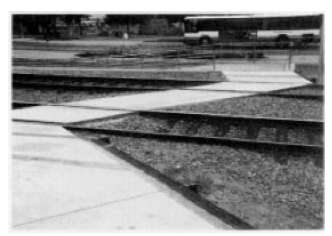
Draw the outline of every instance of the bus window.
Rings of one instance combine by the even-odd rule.
[[[185,22],[185,31],[189,33],[192,33],[197,32],[197,22],[195,21],[191,21],[189,20]]]
[[[217,26],[215,21],[213,20],[203,20],[205,21],[200,21],[196,24],[198,32],[199,31],[215,31],[217,30]]]

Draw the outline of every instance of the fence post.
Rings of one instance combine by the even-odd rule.
[[[256,61],[256,53],[257,55],[256,48],[258,40],[258,31],[256,30],[255,34],[255,38],[253,44],[253,56],[252,54],[253,58],[253,62],[255,63]]]
[[[213,71],[217,70],[216,69],[216,55],[214,50],[213,52]]]
[[[288,69],[291,70],[292,68],[291,69],[292,61],[292,42],[290,42],[288,50]]]

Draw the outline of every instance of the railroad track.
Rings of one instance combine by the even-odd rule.
[[[261,117],[249,116],[228,115],[222,114],[201,113],[164,111],[157,111],[137,110],[137,113],[140,115],[153,117],[170,119],[175,118],[179,119],[200,120],[207,122],[215,122],[215,121],[224,123],[241,124],[256,124],[261,126],[270,127],[282,126],[293,127],[308,127],[322,131],[324,125],[323,121],[315,120],[304,120],[284,118]]]
[[[87,127],[82,123],[63,124],[63,127],[73,132],[83,135],[88,134],[87,137],[91,140],[143,170],[162,181],[181,193],[187,198],[217,217],[227,222],[236,228],[247,229],[255,228],[243,219],[235,215],[203,197],[194,190],[195,185],[184,185],[174,180],[157,170],[147,164],[132,157],[128,154],[118,150],[111,142],[111,136],[116,136],[165,141],[172,142],[221,145],[255,151],[272,153],[274,158],[281,162],[285,161],[289,158],[300,158],[304,154],[313,154],[315,165],[322,166],[323,160],[324,146],[320,145],[297,144],[285,142],[278,142],[260,141],[248,139],[198,136],[189,135],[169,134],[154,132],[149,132],[134,130],[130,130]],[[238,116],[233,116],[217,114],[192,113],[159,111],[134,110],[126,110],[129,112],[148,117],[180,120],[185,119],[202,121],[210,123],[214,121],[220,124],[228,123],[229,125],[240,124],[247,125],[248,127],[256,125],[260,127],[265,126],[273,127],[277,126],[286,127],[305,127],[317,130],[323,130],[323,122],[315,120],[300,120],[276,118]],[[289,153],[294,154],[293,156],[283,155]],[[247,130],[253,130],[253,127]],[[108,107],[107,110],[112,110]]]
[[[229,222],[233,227],[245,229],[255,228],[240,217],[236,216],[232,211],[228,211],[203,197],[199,193],[199,191],[194,189],[201,186],[194,183],[190,185],[179,182],[173,179],[161,171],[155,168],[143,161],[136,159],[129,154],[119,150],[116,145],[112,144],[111,139],[108,135],[113,136],[117,136],[158,140],[173,142],[181,142],[201,144],[210,144],[230,146],[236,148],[244,148],[255,151],[259,150],[264,152],[269,151],[275,152],[274,158],[279,158],[278,162],[285,161],[285,156],[282,155],[278,156],[281,152],[293,152],[319,155],[314,162],[318,165],[322,165],[322,156],[323,148],[319,146],[307,145],[292,145],[279,143],[259,142],[248,142],[248,140],[237,140],[214,138],[198,137],[178,135],[168,135],[157,133],[153,133],[125,130],[106,129],[94,128],[88,128],[75,125],[68,125],[64,127],[76,133],[84,132],[79,135],[81,135],[96,143],[111,152],[120,157],[172,187],[172,188],[181,193],[187,198],[205,209],[212,214],[225,221]],[[88,135],[92,133],[92,137]]]
[[[297,152],[323,153],[323,146],[319,140],[317,143],[317,137],[320,138],[323,136],[324,126],[324,122],[317,120],[300,120],[281,118],[243,116],[234,116],[222,114],[195,113],[164,111],[138,110],[129,110],[113,108],[106,108],[108,109],[129,111],[123,115],[134,114],[153,119],[162,119],[167,120],[169,127],[162,132],[154,132],[143,130],[104,129],[102,128],[88,128],[83,125],[91,121],[70,124],[67,128],[77,131],[85,131],[94,132],[102,134],[109,134],[141,138],[149,138],[183,142],[192,142],[210,144],[219,144],[247,148],[252,149],[275,150]],[[191,132],[197,133],[197,131],[202,124],[207,124],[212,125],[215,129],[215,135],[211,137],[207,136],[176,134],[171,130],[175,125],[179,121],[192,124],[189,128]],[[294,143],[289,143],[289,131],[300,129],[305,130],[306,139],[308,144]],[[263,128],[271,128],[276,129],[274,141],[262,141],[258,140],[259,131]],[[230,138],[225,136],[229,131],[231,127],[245,127],[246,131],[245,138]]]
[[[277,128],[281,127],[283,131],[294,128],[301,128],[301,127],[319,132],[323,132],[324,126],[324,122],[320,120],[305,120],[285,118],[264,117],[254,116],[231,115],[225,114],[201,113],[188,112],[152,110],[125,109],[114,107],[108,107],[106,108],[100,107],[78,106],[62,104],[37,103],[18,101],[12,101],[12,105],[15,107],[40,106],[40,105],[47,106],[75,107],[96,110],[116,110],[125,111],[128,112],[123,115],[134,114],[140,115],[146,117],[164,119],[172,120],[173,123],[180,120],[194,121],[203,122],[211,124],[222,124],[222,126],[243,125],[248,126],[248,130],[252,132],[255,129],[259,129],[263,127]]]
[[[300,158],[304,155],[312,154],[315,165],[323,166],[323,157],[324,147],[320,145],[303,145],[278,142],[255,141],[246,139],[238,139],[209,137],[169,134],[118,129],[92,128],[76,124],[64,125],[64,127],[96,143],[111,152],[127,161],[170,186],[181,193],[187,198],[205,209],[212,214],[225,221],[225,220],[235,227],[245,229],[255,228],[246,221],[249,219],[244,219],[230,211],[225,210],[222,206],[216,204],[203,197],[195,187],[201,187],[195,182],[189,185],[182,183],[173,179],[168,175],[143,161],[132,156],[128,153],[119,150],[115,144],[113,144],[111,136],[131,137],[131,138],[155,140],[170,142],[222,145],[255,151],[269,152],[273,154],[273,158],[277,159],[278,163],[284,163],[291,158]],[[273,118],[234,116],[194,113],[154,111],[139,111],[138,115],[176,119],[183,119],[184,115],[188,120],[196,119],[200,120],[205,119],[206,123],[213,119],[222,122],[234,122],[247,124],[248,121],[268,125],[302,126],[306,127],[309,125],[314,128],[323,128],[323,122],[312,120],[273,119]],[[290,153],[295,155],[287,155]]]
[[[106,91],[119,90],[123,91],[138,90],[143,91],[162,90],[180,87],[196,86],[208,84],[215,82],[220,82],[220,80],[212,79],[187,79],[183,80],[174,78],[166,78],[162,79],[150,78],[101,78],[79,77],[61,76],[42,76],[15,74],[13,76],[13,88],[40,88],[58,89],[85,90],[101,90]]]
[[[168,121],[170,130],[177,122],[182,121],[190,123],[194,123],[190,128],[192,132],[196,132],[202,124],[207,124],[212,125],[216,128],[215,136],[225,136],[230,131],[231,127],[245,127],[246,131],[246,138],[252,140],[258,139],[259,133],[262,128],[271,128],[276,129],[275,136],[275,140],[283,142],[288,142],[288,135],[290,130],[304,129],[309,143],[315,143],[315,134],[319,134],[322,136],[324,128],[324,122],[319,120],[301,120],[297,119],[281,118],[246,116],[204,113],[182,112],[168,111],[146,110],[124,109],[113,107],[109,107],[105,108],[101,107],[77,106],[62,104],[34,103],[29,102],[13,101],[12,104],[12,108],[21,108],[31,106],[39,106],[37,105],[52,106],[75,107],[96,110],[118,110],[125,111],[124,116],[131,114],[136,114],[140,116],[152,119],[163,119]]]
[[[162,89],[163,88],[154,88],[150,86],[143,87],[127,86],[109,86],[87,85],[77,85],[65,84],[47,83],[41,82],[43,83],[29,82],[20,82],[14,81],[13,83],[13,87],[16,88],[24,88],[45,89],[65,89],[69,90],[98,91],[117,91],[115,90],[122,91],[137,91],[135,90],[142,91],[151,91],[164,90],[171,89],[170,87]]]
[[[96,78],[80,77],[58,76],[52,76],[46,77],[43,75],[33,75],[13,74],[13,87],[20,88],[52,89],[82,90],[85,91],[93,90],[100,91],[111,91],[109,92],[118,91],[162,91],[172,89],[219,92],[229,92],[251,94],[256,93],[252,95],[269,96],[283,98],[306,99],[324,100],[323,91],[323,87],[318,85],[306,85],[302,88],[309,87],[321,91],[316,94],[312,94],[284,93],[285,91],[294,89],[293,88],[287,89],[282,89],[269,92],[254,91],[242,90],[222,89],[215,90],[211,89],[207,90],[193,87],[194,86],[204,85],[218,82],[222,82],[220,80],[210,79],[203,80],[193,79],[189,80],[171,79],[136,78]]]
[[[111,135],[129,137],[137,138],[154,139],[175,142],[186,142],[191,143],[204,144],[223,145],[233,147],[246,149],[256,151],[262,151],[296,153],[306,153],[322,155],[324,151],[324,147],[321,145],[315,145],[295,144],[283,142],[258,141],[249,139],[227,138],[217,137],[195,136],[186,135],[170,134],[161,133],[153,132],[148,132],[133,130],[110,129],[98,128],[91,128],[83,126],[75,125],[64,125],[64,129],[65,128],[72,131],[81,132],[85,132],[95,134]]]
[[[40,78],[36,77],[31,78],[27,77],[19,77],[13,76],[13,82],[40,83],[53,83],[57,84],[62,83],[60,84],[71,83],[81,83],[79,84],[88,83],[93,83],[102,84],[100,83],[115,84],[123,83],[132,84],[157,84],[155,85],[162,84],[171,84],[169,85],[178,84],[189,84],[198,85],[210,83],[222,82],[222,80],[210,79],[192,79],[188,80],[174,79],[175,78],[170,79],[140,78],[103,78],[95,77],[97,78],[85,77],[72,77],[68,76],[68,77],[63,76],[59,77],[51,76],[45,76]]]
[[[157,119],[158,123],[161,120],[167,121],[167,127],[165,132],[172,132],[173,128],[177,126],[183,122],[187,124],[185,127],[185,133],[192,133],[197,134],[202,127],[208,125],[214,129],[214,136],[219,137],[234,137],[232,132],[238,132],[234,136],[251,140],[260,140],[264,139],[273,140],[280,142],[289,143],[294,137],[294,133],[301,135],[301,142],[307,144],[321,144],[323,135],[324,123],[318,120],[303,120],[283,118],[260,117],[244,116],[235,116],[220,114],[196,113],[175,112],[153,111],[141,111],[137,114],[143,117],[149,118],[152,122]],[[262,138],[260,135],[263,128],[266,136],[268,137]],[[297,141],[296,144],[300,144]]]
[[[37,59],[33,60],[29,59],[14,58],[13,63],[14,66],[46,66],[59,67],[57,66],[66,67],[89,67],[89,66],[102,68],[107,67],[131,67],[135,68],[139,67],[150,68],[172,68],[180,66],[196,66],[207,65],[208,61],[197,60],[195,61],[185,62],[177,60],[171,60],[173,61],[168,60],[167,62],[151,61],[146,59],[151,59],[151,57],[142,58],[144,57],[140,56],[140,57],[112,56],[113,61],[106,59],[101,58],[94,61],[93,60],[89,61],[84,61],[76,59],[64,60],[60,60],[56,59],[48,60]],[[167,59],[182,59],[180,58],[173,58],[171,57]]]
[[[181,83],[172,81],[173,85],[164,85],[160,84],[150,85],[138,84],[131,85],[127,86],[122,84],[126,82],[122,82],[121,81],[122,85],[82,85],[54,83],[40,82],[31,82],[13,81],[13,88],[23,88],[46,89],[64,89],[69,90],[92,91],[102,91],[106,92],[123,91],[138,91],[142,92],[147,91],[163,91],[172,89],[183,90],[195,91],[218,92],[226,92],[241,93],[258,96],[266,96],[284,98],[303,99],[320,100],[320,101],[324,100],[324,96],[321,94],[304,94],[280,93],[280,91],[263,92],[259,91],[245,90],[219,89],[218,90],[210,89],[188,88],[190,82]],[[204,83],[195,81],[189,86],[197,85],[201,85]],[[150,80],[147,84],[151,84]]]
[[[184,142],[182,141],[212,144],[220,144],[253,149],[275,150],[288,151],[323,152],[323,146],[317,144],[308,144],[292,143],[288,142],[288,134],[289,130],[302,128],[307,130],[308,138],[310,143],[310,139],[314,139],[314,132],[319,136],[323,136],[324,125],[323,121],[313,120],[299,120],[280,118],[254,117],[244,116],[235,116],[215,114],[197,113],[171,112],[162,111],[130,110],[130,112],[136,112],[136,114],[146,117],[166,119],[170,121],[172,127],[178,121],[196,122],[191,130],[196,129],[203,123],[216,125],[218,135],[211,137],[205,136],[172,134],[170,130],[168,130],[170,133],[151,132],[142,130],[126,130],[114,129],[92,128],[88,128],[84,126],[86,122],[73,124],[66,126],[70,129],[82,131],[87,131],[105,134],[110,134],[134,137],[139,138],[152,138]],[[258,141],[257,138],[259,131],[263,127],[276,128],[276,142],[268,141]],[[225,135],[229,130],[231,126],[240,126],[238,125],[247,127],[247,133],[246,138],[231,138],[219,137]]]
[[[204,83],[213,82],[221,82],[224,80],[212,78],[207,77],[203,79],[187,78],[180,78],[174,77],[170,78],[166,76],[158,77],[159,78],[153,77],[109,77],[111,76],[105,77],[101,77],[90,75],[92,76],[76,76],[68,75],[64,74],[64,75],[33,74],[29,74],[13,73],[12,78],[17,81],[21,80],[25,81],[52,81],[50,82],[58,81],[71,82],[75,81],[83,83],[90,82],[101,83],[118,82],[132,82],[136,81],[141,82],[159,82],[157,83],[165,82],[169,83],[176,82]]]

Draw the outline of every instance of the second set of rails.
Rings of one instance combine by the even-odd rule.
[[[277,151],[295,153],[310,153],[322,155],[324,150],[323,141],[318,138],[323,137],[324,123],[322,120],[304,120],[281,118],[244,116],[221,114],[182,112],[175,111],[122,109],[114,107],[103,108],[97,107],[71,106],[64,104],[28,103],[13,101],[13,105],[17,108],[22,107],[27,107],[33,105],[61,106],[103,110],[121,110],[124,114],[111,118],[113,120],[127,117],[131,115],[137,115],[146,118],[167,120],[170,125],[167,130],[160,131],[141,129],[135,130],[104,127],[93,127],[85,125],[92,122],[105,121],[110,120],[108,117],[96,120],[90,120],[83,122],[63,124],[66,129],[78,132],[85,132],[106,135],[110,135],[161,140],[173,142],[185,142],[203,144],[222,145],[259,151]],[[293,142],[288,140],[289,130],[298,129],[303,130],[302,136],[306,136],[307,142]],[[189,130],[191,134],[174,132],[172,129],[177,122],[187,122],[191,123]],[[203,124],[208,124],[213,126],[215,130],[213,135],[192,134],[193,131],[198,130]],[[272,139],[258,138],[260,130],[265,128],[275,129],[272,135]],[[237,127],[244,132],[243,137],[229,137],[227,135],[232,127]],[[16,120],[20,122],[25,120]]]
[[[103,92],[126,91],[148,92],[155,91],[164,91],[172,89],[181,90],[215,92],[227,92],[251,94],[255,93],[255,95],[266,96],[270,96],[284,98],[313,99],[322,100],[324,99],[323,92],[312,94],[314,93],[298,93],[286,92],[290,89],[283,89],[266,92],[247,90],[223,89],[208,89],[197,87],[199,88],[192,87],[195,86],[206,85],[221,82],[220,80],[212,79],[207,79],[203,80],[197,79],[183,80],[171,78],[167,79],[139,78],[95,78],[93,79],[85,77],[53,76],[43,77],[31,75],[27,75],[13,74],[13,88],[20,88],[45,89],[59,89],[77,91],[98,91]],[[310,85],[309,87],[313,89],[317,89],[322,91],[322,86],[318,85]]]

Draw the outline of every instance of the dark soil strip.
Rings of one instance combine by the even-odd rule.
[[[13,83],[13,87],[16,88],[25,88],[46,89],[60,89],[86,91],[138,91],[155,91],[159,89],[153,88],[139,88],[129,87],[121,86],[123,87],[118,86],[118,87],[103,86],[77,85],[66,84],[46,83],[25,82],[18,82],[14,81]]]
[[[41,104],[39,103],[25,102],[17,101],[13,101],[12,104],[12,109],[17,109],[29,107],[34,106],[38,106]]]
[[[119,74],[123,71],[109,71],[110,75],[97,76],[89,75],[90,71],[88,71],[84,76],[76,75],[59,75],[45,74],[13,73],[13,79],[20,79],[26,81],[37,79],[41,81],[68,81],[72,82],[76,81],[83,82],[100,82],[98,81],[107,82],[111,81],[124,82],[132,82],[136,81],[140,82],[151,81],[156,81],[160,82],[164,81],[168,83],[173,82],[205,83],[208,82],[222,82],[222,79],[206,78],[199,77],[201,78],[194,77],[195,73],[191,78],[182,78],[182,71],[178,72],[170,71],[150,73],[147,72],[145,77],[142,76],[145,74],[136,76],[131,76],[134,74],[126,75],[124,71],[122,76]],[[201,74],[207,74],[202,72]],[[67,72],[70,73],[71,71]]]

